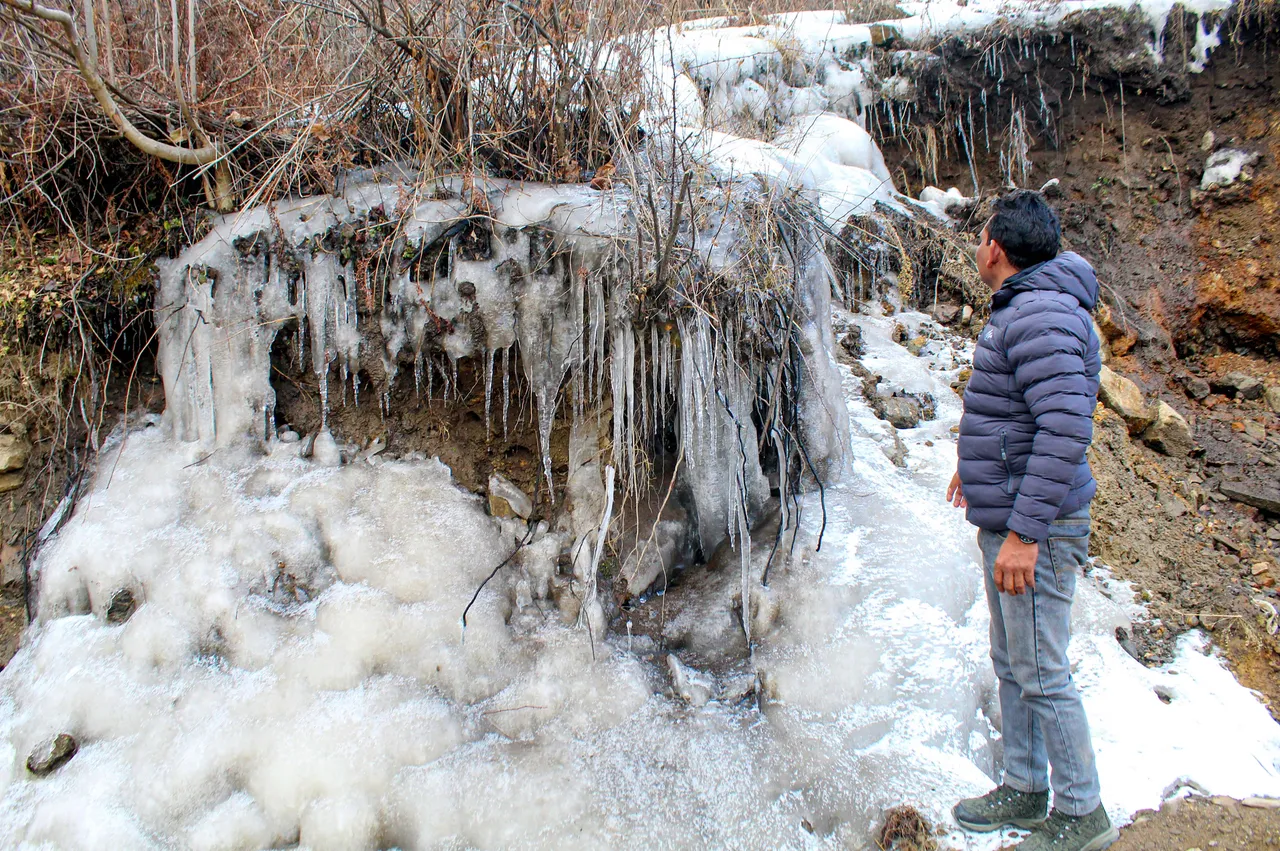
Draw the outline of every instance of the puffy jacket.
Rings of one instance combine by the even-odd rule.
[[[1088,503],[1097,489],[1085,455],[1092,437],[1092,415],[1096,402],[1100,368],[1099,345],[1090,314],[1097,301],[1098,283],[1091,265],[1079,255],[1070,252],[1012,275],[992,297],[991,318],[978,339],[960,427],[958,470],[968,507],[966,516],[973,525],[993,531],[1008,530],[1044,541],[1051,521]]]

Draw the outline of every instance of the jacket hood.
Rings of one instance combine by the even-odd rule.
[[[1075,252],[1063,252],[1053,259],[1027,268],[1010,277],[992,297],[993,310],[1002,307],[1020,292],[1036,290],[1064,293],[1075,298],[1085,310],[1091,311],[1097,305],[1099,288],[1095,273],[1089,262]]]

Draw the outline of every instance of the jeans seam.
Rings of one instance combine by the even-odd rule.
[[[1078,781],[1079,773],[1073,750],[1070,746],[1056,706],[1052,700],[1046,697],[1041,664],[1039,653],[1039,624],[1034,590],[1031,599],[1032,610],[1033,644],[1037,681],[1041,699],[1045,700],[1053,712],[1055,724],[1068,761],[1071,776]],[[1075,796],[1075,790],[1068,787],[1068,796],[1072,810],[1079,810],[1078,802]],[[1070,815],[1077,815],[1073,811]]]

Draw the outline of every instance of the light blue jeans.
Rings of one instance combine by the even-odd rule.
[[[1088,506],[1052,522],[1047,541],[1041,541],[1035,572],[1035,590],[1017,596],[999,592],[994,582],[993,565],[1008,533],[979,530],[978,542],[983,555],[986,593],[991,615],[991,655],[998,680],[1003,729],[1005,784],[1026,793],[1047,790],[1051,767],[1054,807],[1072,816],[1083,816],[1100,806],[1099,782],[1088,722],[1072,678],[1067,653],[1070,631],[1071,606],[1079,571],[1087,559],[1090,521]]]

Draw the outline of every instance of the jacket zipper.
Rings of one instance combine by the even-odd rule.
[[[1007,433],[1002,431],[1000,434],[1000,454],[1006,473],[1006,482],[1005,489],[1006,493],[1012,493],[1012,481],[1013,477],[1008,460],[1007,443]]]

